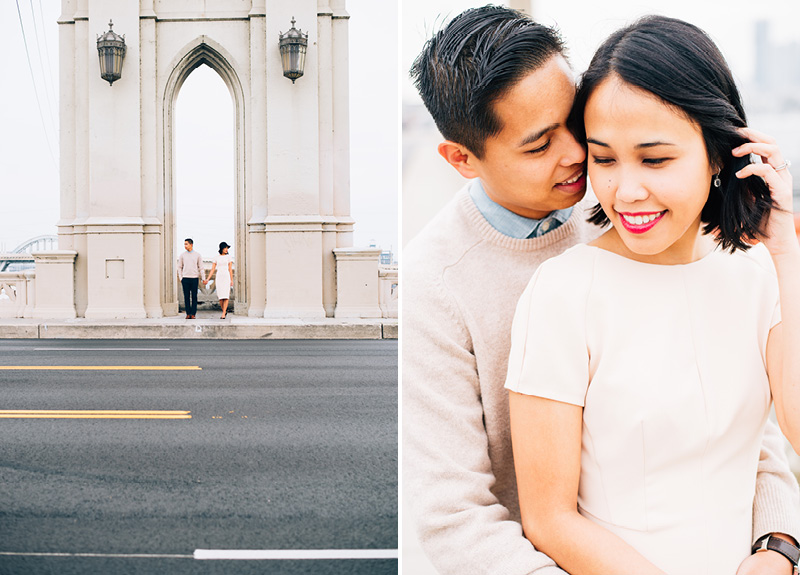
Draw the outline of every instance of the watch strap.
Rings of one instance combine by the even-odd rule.
[[[752,547],[752,552],[755,553],[759,551],[771,550],[776,552],[786,557],[796,568],[800,562],[800,548],[780,538],[768,534],[758,539]]]

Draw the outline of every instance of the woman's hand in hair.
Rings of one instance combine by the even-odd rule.
[[[782,153],[775,140],[764,134],[749,128],[743,128],[739,131],[750,141],[732,150],[733,156],[742,157],[752,153],[760,156],[762,163],[750,164],[735,174],[738,178],[743,179],[752,176],[760,176],[769,188],[772,198],[779,209],[771,211],[765,227],[765,236],[759,239],[763,242],[773,256],[797,250],[797,238],[794,226],[792,187],[792,177]]]

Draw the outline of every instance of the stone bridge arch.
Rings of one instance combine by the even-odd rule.
[[[173,156],[175,100],[183,82],[198,65],[207,64],[219,74],[231,92],[235,113],[235,255],[237,262],[236,313],[259,317],[333,317],[337,299],[335,249],[352,247],[349,189],[348,17],[344,0],[119,0],[61,0],[60,53],[61,218],[58,224],[60,250],[75,251],[75,308],[78,316],[101,318],[158,317],[177,314],[177,279],[175,275],[175,194]],[[110,85],[100,77],[95,38],[106,30],[112,18],[115,32],[125,35],[127,49],[121,78]],[[292,18],[309,37],[304,76],[294,83],[283,77],[278,37],[290,27]]]
[[[175,231],[176,195],[174,154],[175,128],[174,123],[175,107],[182,85],[193,71],[202,65],[207,65],[219,75],[227,87],[232,98],[234,117],[234,182],[235,230],[234,251],[237,263],[236,283],[233,287],[235,302],[244,310],[248,309],[247,262],[247,207],[245,168],[246,147],[244,90],[232,56],[214,40],[202,34],[184,47],[169,67],[172,71],[163,89],[163,96],[160,100],[161,109],[159,115],[162,119],[159,139],[163,141],[161,159],[163,169],[163,215],[164,226],[163,259],[166,267],[177,260]],[[177,313],[179,292],[176,274],[164,273],[163,305],[170,308],[164,311]]]

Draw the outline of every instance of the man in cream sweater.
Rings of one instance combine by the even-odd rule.
[[[585,222],[585,151],[566,126],[574,95],[574,78],[563,56],[563,45],[555,32],[512,10],[489,6],[462,12],[428,42],[415,63],[411,74],[444,139],[438,152],[470,182],[403,251],[403,494],[412,507],[412,521],[427,555],[442,574],[564,575],[551,559],[535,550],[522,533],[510,439],[507,391],[503,388],[510,342],[510,326],[518,298],[539,264],[577,243],[591,241],[601,230]],[[796,538],[800,532],[798,485],[788,468],[777,428],[770,423],[763,443],[754,506],[753,540],[770,532]],[[789,561],[772,550],[746,558],[738,573],[792,573]]]
[[[178,277],[182,285],[184,295],[186,315],[186,319],[196,319],[198,288],[201,280],[206,284],[204,266],[202,257],[198,252],[193,249],[193,240],[187,237],[184,242],[185,251],[180,254],[178,261]]]

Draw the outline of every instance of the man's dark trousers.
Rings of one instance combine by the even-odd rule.
[[[197,310],[197,298],[198,294],[199,278],[182,278],[181,281],[183,289],[186,314],[194,316]]]

